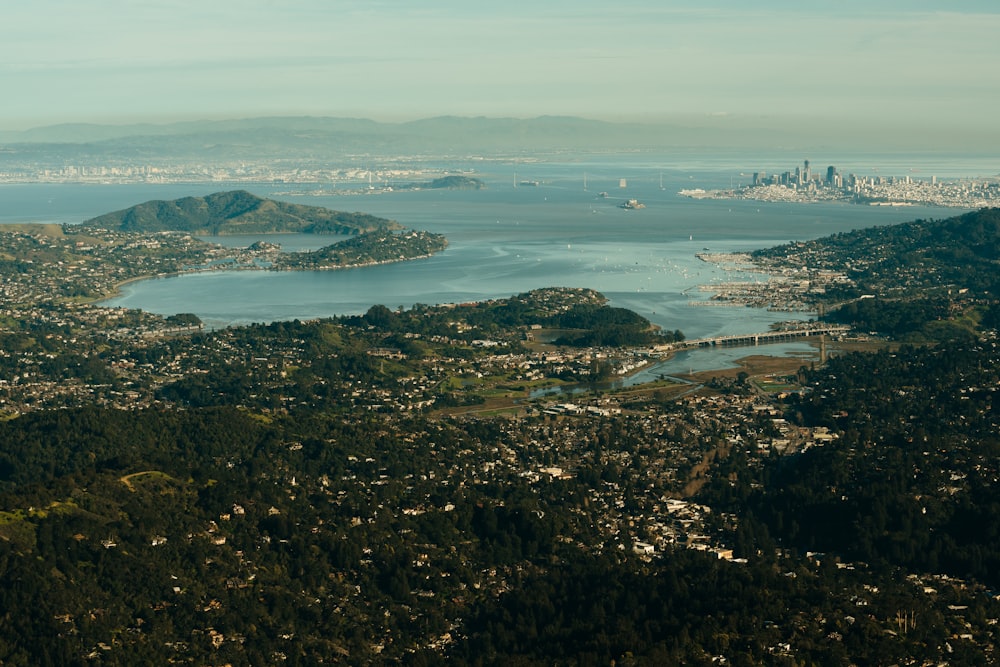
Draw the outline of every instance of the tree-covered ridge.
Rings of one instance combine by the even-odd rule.
[[[196,349],[181,352],[185,365],[196,369],[235,353],[240,360],[267,351],[269,358],[255,362],[243,362],[208,374],[193,372],[178,380],[164,383],[157,391],[158,399],[186,406],[237,405],[275,408],[279,396],[298,405],[349,411],[363,405],[380,412],[434,410],[455,405],[476,405],[498,385],[527,398],[526,367],[534,369],[533,377],[538,384],[595,380],[587,351],[579,351],[583,339],[601,339],[607,359],[603,367],[609,369],[630,354],[627,345],[647,345],[683,339],[682,332],[658,333],[644,317],[608,305],[604,295],[589,289],[544,288],[501,299],[436,306],[418,304],[409,309],[373,305],[365,314],[311,322],[287,322],[236,328],[200,335]],[[567,332],[555,341],[551,359],[528,347],[531,332],[545,328]],[[398,395],[401,379],[410,377],[405,400]],[[473,374],[480,375],[480,382],[467,386],[460,378]],[[283,367],[295,369],[279,376],[277,369]]]
[[[824,665],[929,663],[988,664],[995,652],[1000,605],[983,586],[996,581],[996,411],[992,408],[1000,362],[993,342],[834,359],[828,370],[801,373],[810,390],[797,400],[697,391],[679,400],[652,394],[618,402],[620,413],[449,416],[415,406],[445,398],[496,373],[507,381],[550,362],[567,367],[571,356],[549,345],[543,355],[527,353],[525,335],[537,326],[575,327],[641,323],[590,290],[554,288],[486,302],[397,310],[377,305],[361,316],[306,322],[279,322],[138,342],[31,323],[5,337],[0,360],[5,393],[29,381],[78,373],[80,403],[58,404],[36,394],[29,412],[0,422],[0,608],[17,611],[0,616],[0,661],[9,665],[198,663],[203,664],[565,664]],[[779,414],[797,428],[824,427],[838,437],[826,444],[779,450]],[[145,410],[110,408],[129,394],[148,399]]]
[[[384,305],[373,306],[363,315],[308,321],[279,322],[203,331],[196,316],[182,314],[164,319],[137,311],[79,307],[78,314],[87,320],[72,324],[62,307],[35,308],[34,319],[12,323],[0,331],[0,381],[0,411],[13,414],[47,408],[96,404],[126,407],[232,405],[277,411],[287,404],[347,412],[360,407],[385,413],[435,410],[448,406],[480,403],[493,392],[527,399],[531,387],[594,380],[593,350],[581,346],[580,339],[601,339],[602,371],[617,371],[636,361],[636,352],[626,345],[649,345],[684,338],[680,332],[657,333],[643,317],[609,306],[602,294],[586,289],[552,288],[481,302],[391,309]],[[535,342],[532,336],[545,334],[555,345]],[[474,384],[462,379],[472,375],[480,376]]]
[[[89,408],[36,412],[0,424],[0,605],[19,613],[0,616],[0,660],[9,665],[83,664],[100,656],[103,663],[308,664],[334,660],[347,664],[677,664],[808,665],[888,664],[915,659],[986,665],[994,639],[987,633],[1000,608],[974,581],[906,578],[895,566],[894,536],[875,535],[873,566],[845,561],[851,552],[830,549],[819,564],[797,553],[809,545],[776,524],[766,496],[748,512],[735,498],[770,491],[760,484],[772,474],[779,500],[786,485],[772,470],[809,459],[749,458],[755,440],[715,457],[701,501],[713,504],[707,519],[687,526],[688,546],[659,547],[655,558],[637,555],[632,546],[669,517],[662,505],[679,494],[674,446],[685,441],[697,462],[734,428],[749,436],[749,424],[714,424],[689,407],[664,404],[655,409],[603,420],[529,419],[431,420],[295,409],[279,415],[234,408],[129,411]],[[891,503],[913,503],[891,457],[877,469],[892,483],[876,488]],[[691,546],[704,539],[725,540],[746,560],[733,562]],[[942,480],[985,462],[956,455]],[[957,359],[956,379],[976,364],[971,356]],[[988,535],[996,516],[975,514]],[[565,478],[538,471],[565,468]]]
[[[353,267],[406,260],[429,256],[447,248],[447,240],[443,235],[417,231],[394,233],[390,231],[375,231],[357,235],[339,243],[310,252],[287,253],[276,256],[271,267],[277,269],[309,270]]]
[[[471,326],[494,331],[536,325],[557,329],[590,330],[605,326],[652,331],[653,325],[645,318],[633,311],[609,306],[607,298],[597,291],[584,288],[543,288],[500,299],[491,299],[465,304],[450,304],[443,308],[430,308],[441,316],[452,319],[458,318]],[[420,321],[427,321],[430,316],[424,307],[388,315],[373,320],[371,316],[376,308],[363,318],[366,324],[397,330],[420,330]],[[347,321],[357,321],[351,317]]]
[[[848,324],[862,331],[870,331],[912,341],[933,341],[974,337],[979,330],[997,320],[997,303],[1000,287],[1000,208],[987,208],[942,220],[922,220],[849,232],[806,242],[797,242],[753,252],[753,260],[767,270],[794,275],[801,281],[822,286],[809,292],[809,299],[824,309],[826,319]]]
[[[335,211],[325,208],[288,203],[262,198],[242,190],[210,194],[203,197],[186,197],[170,201],[154,200],[85,221],[84,226],[123,231],[140,232],[178,231],[196,234],[225,235],[270,233],[351,234],[380,230],[394,230],[402,227],[396,222],[362,213],[351,213]]]
[[[454,321],[461,320],[474,336],[492,335],[508,338],[511,330],[519,332],[525,329],[545,329],[556,345],[580,348],[643,346],[682,341],[685,335],[679,330],[662,332],[646,318],[630,310],[608,305],[606,297],[597,291],[581,288],[544,288],[501,299],[492,299],[470,304],[452,304],[443,309],[420,306],[410,310],[394,312],[381,305],[373,307],[363,317],[345,318],[348,323],[356,323],[391,332],[454,334]]]
[[[862,567],[837,568],[830,560],[794,559],[795,564],[758,559],[740,566],[682,550],[646,565],[617,561],[612,555],[571,559],[521,577],[515,589],[471,611],[465,626],[469,635],[447,654],[455,664],[556,665],[603,665],[612,663],[648,667],[668,665],[776,665],[781,667],[913,664],[987,664],[992,652],[953,633],[967,615],[989,614],[993,606],[981,588],[970,605],[955,597],[953,585],[936,583],[936,599],[921,593],[921,580],[873,576]]]
[[[703,498],[708,503],[717,491],[729,500],[719,507],[752,514],[768,528],[763,532],[787,546],[882,568],[902,568],[911,572],[930,572],[979,581],[994,589],[1000,585],[1000,494],[996,480],[1000,479],[997,388],[1000,383],[1000,351],[995,342],[970,342],[834,357],[825,367],[805,373],[811,391],[787,401],[787,416],[800,426],[829,428],[838,438],[789,457],[775,457],[756,474],[734,462],[734,477]]]
[[[798,242],[755,251],[752,256],[766,265],[781,266],[807,266],[813,269],[845,272],[855,285],[844,293],[830,295],[831,299],[870,293],[883,297],[905,295],[915,290],[951,288],[955,291],[967,289],[978,295],[999,293],[1000,274],[997,270],[1000,259],[1000,208],[987,208],[942,220],[921,220],[842,233],[807,242]]]

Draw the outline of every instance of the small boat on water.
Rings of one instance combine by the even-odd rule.
[[[629,199],[620,205],[621,208],[628,210],[633,210],[642,209],[646,206],[640,202],[636,199]]]

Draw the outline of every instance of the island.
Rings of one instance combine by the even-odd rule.
[[[227,235],[292,233],[315,234],[356,234],[365,232],[403,229],[399,223],[367,214],[335,211],[321,207],[293,204],[259,197],[244,190],[213,193],[203,197],[186,197],[169,201],[153,200],[82,222],[82,228],[100,228],[114,231],[133,232],[184,232],[196,235]]]
[[[428,182],[403,183],[394,185],[392,189],[401,190],[438,189],[447,189],[478,190],[486,187],[485,183],[480,179],[471,177],[456,175],[447,176],[436,178]]]

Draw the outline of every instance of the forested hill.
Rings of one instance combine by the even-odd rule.
[[[361,213],[340,212],[320,207],[293,204],[262,198],[243,190],[210,194],[203,197],[186,197],[174,200],[153,200],[122,210],[106,214],[84,222],[85,226],[134,232],[178,231],[203,234],[222,235],[271,233],[352,234],[380,230],[394,230],[403,228],[397,222]]]
[[[842,233],[811,241],[794,243],[754,252],[755,259],[768,261],[785,260],[819,269],[845,271],[856,284],[860,292],[884,293],[894,291],[950,286],[965,288],[979,293],[996,291],[1000,277],[996,270],[1000,259],[1000,208],[987,208],[942,220],[921,220]]]
[[[1000,321],[1000,271],[1000,208],[986,208],[942,220],[922,220],[852,231],[806,242],[797,242],[753,252],[753,260],[764,269],[777,273],[794,273],[823,289],[811,290],[809,298],[825,311],[824,319],[847,324],[858,330],[876,332],[901,340],[915,342],[974,337],[982,326],[993,327]]]

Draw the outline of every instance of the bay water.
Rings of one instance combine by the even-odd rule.
[[[456,161],[452,169],[485,180],[487,189],[366,191],[367,184],[149,184],[103,185],[57,184],[0,185],[0,222],[76,222],[152,199],[170,199],[241,187],[263,197],[348,211],[359,211],[396,220],[406,227],[444,234],[450,247],[433,257],[394,264],[330,271],[300,272],[247,271],[203,273],[152,279],[130,284],[103,305],[141,309],[160,314],[195,313],[210,327],[362,313],[376,303],[392,308],[501,298],[533,289],[554,286],[593,288],[608,296],[612,305],[632,309],[667,330],[681,329],[688,338],[764,331],[776,320],[809,318],[809,314],[774,313],[753,308],[692,306],[711,297],[702,287],[726,280],[761,278],[726,272],[697,258],[696,253],[745,251],[872,226],[957,215],[960,210],[924,207],[888,208],[835,203],[775,203],[729,200],[696,200],[677,194],[681,189],[726,187],[747,182],[750,176],[727,161],[676,160],[640,155],[628,155],[501,163],[476,160]],[[339,240],[328,236],[213,237],[211,241],[242,247],[263,238],[292,251],[307,251]],[[629,211],[619,206],[628,199],[636,199],[646,207]],[[936,166],[925,159],[925,171]]]

